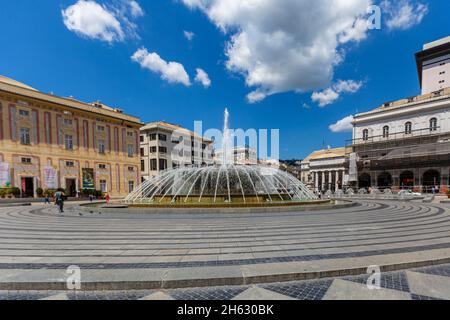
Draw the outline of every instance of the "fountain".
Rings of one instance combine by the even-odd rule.
[[[310,201],[316,201],[317,197],[301,182],[291,175],[276,168],[259,165],[243,165],[234,163],[234,154],[229,126],[229,112],[225,108],[222,147],[222,163],[214,165],[180,167],[162,172],[157,176],[143,183],[133,192],[126,197],[125,202],[130,205],[169,206],[183,205],[198,206],[204,205],[221,206],[246,206],[257,205],[292,204]]]

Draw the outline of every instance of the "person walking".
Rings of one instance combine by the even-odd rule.
[[[50,204],[50,198],[49,194],[46,194],[45,197],[44,202],[45,200],[45,204]]]
[[[109,205],[110,201],[110,197],[108,193],[107,193],[105,197],[107,205]]]
[[[61,191],[57,191],[55,194],[55,204],[59,206],[59,212],[62,213],[64,212],[64,196],[65,196],[63,192]]]

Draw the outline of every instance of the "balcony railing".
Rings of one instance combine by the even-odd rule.
[[[433,136],[438,135],[443,133],[440,127],[434,127],[432,128],[428,128],[413,130],[409,132],[404,131],[395,133],[391,133],[387,135],[383,135],[371,136],[366,138],[362,138],[349,140],[346,142],[347,147],[354,146],[368,145],[369,144],[384,142],[390,142],[398,140],[412,139],[412,138]]]

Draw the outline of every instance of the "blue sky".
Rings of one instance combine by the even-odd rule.
[[[281,159],[302,158],[322,146],[323,141],[333,146],[342,146],[351,136],[351,132],[332,132],[329,126],[350,115],[372,109],[384,102],[418,94],[419,86],[414,57],[424,43],[450,35],[448,16],[450,5],[448,1],[436,0],[382,2],[382,30],[361,30],[348,41],[344,40],[330,49],[336,49],[339,61],[328,65],[330,57],[315,58],[323,53],[317,44],[325,43],[322,34],[334,29],[336,15],[324,6],[323,21],[302,21],[313,11],[325,1],[291,0],[273,1],[279,8],[268,7],[254,9],[235,7],[223,10],[220,2],[232,5],[235,0],[137,0],[96,0],[96,4],[110,15],[102,16],[93,27],[87,25],[96,11],[66,10],[81,3],[76,0],[52,1],[2,1],[0,13],[0,74],[28,84],[44,92],[51,92],[60,96],[71,96],[84,101],[100,100],[106,104],[124,109],[126,113],[138,116],[145,122],[163,120],[182,125],[192,129],[194,120],[203,120],[205,128],[221,128],[224,107],[228,107],[231,114],[231,126],[237,128],[280,128],[280,155]],[[338,13],[345,23],[360,11],[361,1],[367,5],[371,0],[351,0],[357,4]],[[312,100],[313,91],[320,96],[327,88],[340,97],[323,107],[320,100]],[[195,80],[197,67],[204,70],[211,82],[210,86]],[[245,43],[253,50],[247,52],[232,37],[244,34],[248,36]],[[285,37],[268,39],[260,36],[271,30],[282,30]],[[296,25],[289,25],[284,16],[298,8],[298,16],[294,16]],[[306,64],[296,53],[297,49],[313,53]],[[246,96],[254,90],[264,96],[251,104]],[[144,50],[140,60],[131,58],[140,49]],[[313,61],[325,62],[323,68],[312,67]],[[190,41],[184,34],[184,30],[196,34]],[[151,53],[157,54],[158,59],[144,60]],[[110,25],[105,29],[99,22]],[[347,86],[339,86],[340,79]],[[131,2],[140,6],[131,8]]]

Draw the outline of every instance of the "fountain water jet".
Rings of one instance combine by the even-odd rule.
[[[145,182],[125,198],[125,202],[129,204],[170,205],[230,205],[235,204],[249,206],[253,204],[263,205],[269,203],[286,204],[317,200],[316,196],[301,182],[291,175],[276,168],[259,165],[247,165],[235,164],[232,138],[229,127],[229,112],[225,108],[222,147],[222,163],[218,165],[181,167],[165,171]]]

